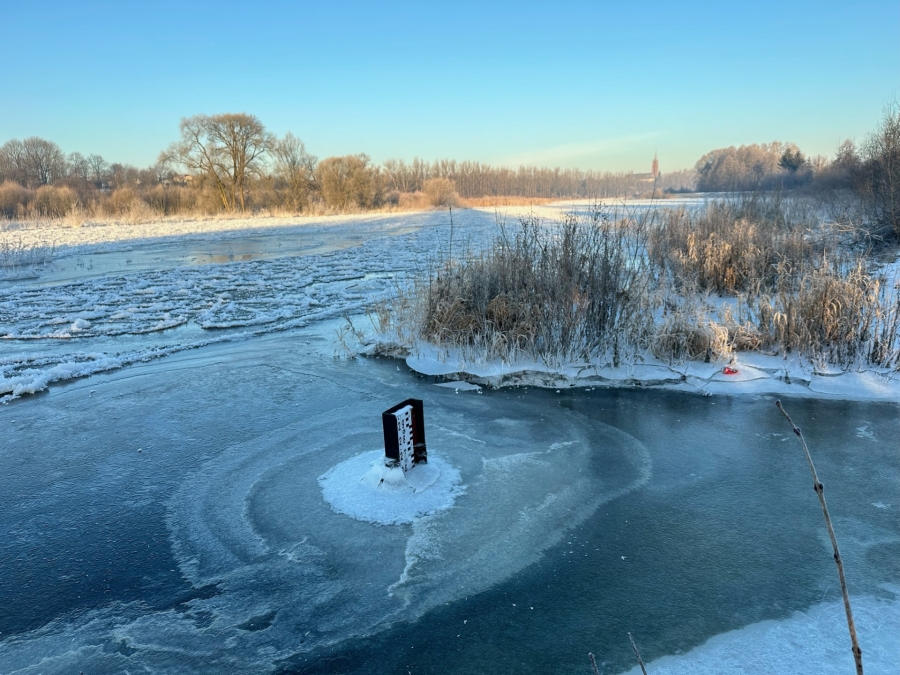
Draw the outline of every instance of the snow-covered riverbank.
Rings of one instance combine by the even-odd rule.
[[[585,362],[556,365],[530,360],[507,363],[497,359],[479,362],[466,359],[458,349],[449,349],[418,343],[404,360],[408,367],[424,376],[429,376],[449,387],[469,388],[473,385],[490,387],[533,386],[548,388],[634,387],[655,388],[711,395],[772,394],[804,397],[861,400],[900,401],[900,374],[890,371],[873,369],[847,372],[831,367],[814,365],[797,357],[786,358],[756,353],[740,353],[728,364],[697,361],[669,364],[649,356],[641,363],[614,367],[608,364]],[[372,353],[397,354],[398,347],[389,341],[369,345]]]
[[[375,302],[391,299],[403,283],[427,269],[451,247],[450,216],[444,211],[305,218],[260,218],[158,221],[154,223],[96,223],[73,227],[64,223],[5,225],[0,235],[34,243],[53,241],[54,260],[30,270],[30,278],[0,282],[0,402],[41,391],[50,385],[216,343],[246,340],[272,333],[319,325],[338,353],[344,351],[332,322],[343,316],[360,316]],[[531,385],[550,387],[655,387],[708,394],[770,393],[814,397],[900,401],[900,380],[895,373],[873,370],[842,372],[803,361],[739,352],[734,363],[665,363],[647,356],[642,362],[616,368],[598,363],[480,362],[454,351],[413,344],[406,364],[424,375],[488,386]],[[477,250],[495,234],[497,220],[509,222],[530,214],[551,223],[566,212],[590,207],[588,203],[565,202],[539,206],[454,211],[453,250]],[[700,199],[629,203],[637,209],[702,204]],[[373,339],[374,327],[367,321],[357,327]],[[725,375],[726,364],[739,372]]]

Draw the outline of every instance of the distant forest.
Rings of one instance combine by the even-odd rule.
[[[179,138],[160,154],[156,165],[144,168],[108,161],[99,155],[66,154],[55,142],[36,137],[9,140],[0,147],[0,214],[10,219],[61,217],[72,215],[142,218],[186,214],[214,214],[223,212],[316,213],[344,212],[383,208],[409,209],[461,205],[487,205],[532,200],[665,197],[674,193],[792,189],[870,191],[878,162],[897,153],[898,110],[895,105],[886,111],[884,123],[859,149],[849,141],[840,146],[833,157],[806,157],[795,144],[776,142],[715,149],[700,158],[693,169],[654,173],[611,172],[526,166],[513,169],[476,162],[445,159],[435,161],[390,159],[377,166],[364,154],[319,159],[307,152],[304,143],[290,133],[280,138],[270,133],[258,118],[243,112],[182,118]]]

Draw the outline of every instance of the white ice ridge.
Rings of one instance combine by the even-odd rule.
[[[726,673],[739,673],[743,675],[833,675],[856,672],[842,601],[832,601],[815,606],[805,612],[796,612],[790,617],[782,621],[768,620],[718,635],[683,655],[665,656],[646,664],[647,671],[656,675],[700,675]],[[867,675],[896,675],[900,661],[900,599],[887,600],[871,597],[854,597],[851,602],[863,657],[863,665]],[[639,675],[640,669],[636,666],[626,675]]]
[[[386,467],[381,449],[355,455],[331,468],[318,479],[324,499],[334,510],[357,520],[385,525],[410,523],[417,519],[452,507],[456,497],[465,490],[460,484],[460,472],[439,456],[429,455],[428,463],[415,466],[405,473],[398,467]]]

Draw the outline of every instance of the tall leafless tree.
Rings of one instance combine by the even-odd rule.
[[[316,180],[320,191],[327,204],[337,209],[356,208],[369,208],[380,203],[381,195],[380,176],[377,168],[371,166],[369,157],[363,154],[338,157],[329,157],[320,162],[316,170]]]
[[[68,166],[68,175],[72,177],[87,181],[90,179],[90,166],[87,159],[80,152],[74,152],[69,155],[67,162]]]
[[[87,161],[90,169],[89,178],[95,185],[98,189],[103,187],[103,184],[109,180],[109,165],[103,157],[97,154],[92,154],[87,157]]]
[[[30,137],[21,141],[14,139],[0,147],[0,171],[5,179],[12,180],[25,186],[33,188],[51,184],[65,176],[67,167],[66,156],[56,143],[37,137]]]
[[[25,155],[26,183],[27,187],[37,187],[43,185],[49,185],[66,175],[66,159],[65,155],[56,143],[37,137],[30,137],[23,140]]]
[[[302,141],[289,132],[283,138],[274,142],[271,147],[271,153],[273,160],[273,172],[277,185],[286,196],[287,205],[294,211],[300,211],[308,205],[310,193],[315,188],[315,172],[318,161],[316,157],[307,152]]]
[[[877,130],[868,137],[861,150],[861,166],[857,167],[856,183],[873,223],[880,228],[879,234],[883,236],[891,235],[900,238],[900,103],[894,102],[885,109],[881,124]]]
[[[229,211],[246,210],[246,200],[250,179],[261,173],[265,155],[272,146],[273,138],[257,117],[244,113],[228,113],[209,116],[199,115],[182,119],[180,125],[181,138],[160,155],[160,162],[174,162],[213,186],[224,208]]]
[[[0,146],[0,182],[5,181],[11,181],[23,185],[25,184],[25,150],[22,141],[18,139],[13,139]]]

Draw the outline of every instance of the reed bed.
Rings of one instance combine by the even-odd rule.
[[[461,348],[476,359],[535,359],[550,363],[569,363],[589,360],[617,365],[651,356],[671,362],[695,359],[727,361],[738,351],[761,351],[771,354],[797,354],[816,364],[900,370],[900,276],[874,273],[866,251],[855,250],[831,230],[821,227],[804,204],[777,195],[712,202],[692,211],[686,209],[619,212],[597,205],[588,215],[569,215],[557,223],[545,224],[532,216],[511,227],[500,222],[494,242],[477,255],[462,255],[434,266],[397,298],[394,317],[381,323],[440,346]]]
[[[417,289],[423,303],[419,336],[439,344],[474,349],[486,358],[514,359],[521,356],[552,362],[568,362],[602,356],[617,364],[636,353],[647,340],[653,325],[653,287],[649,260],[645,254],[649,222],[612,218],[608,212],[597,209],[587,216],[570,215],[548,228],[535,217],[521,219],[516,227],[500,225],[495,243],[481,254],[445,263]]]

